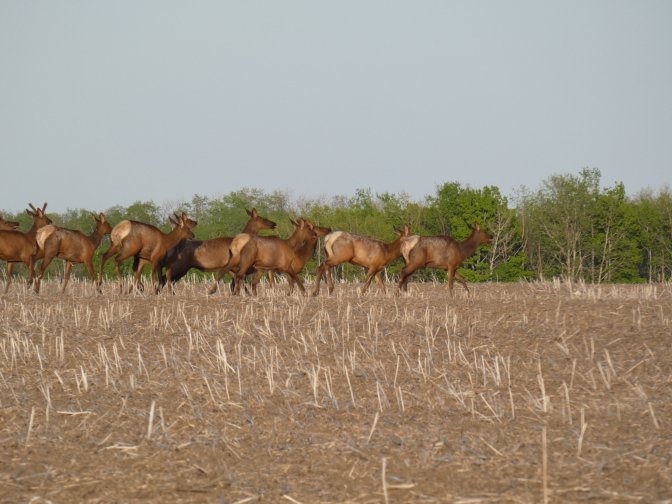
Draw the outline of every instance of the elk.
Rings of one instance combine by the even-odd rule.
[[[18,229],[19,225],[19,223],[15,221],[10,221],[3,219],[5,218],[0,217],[0,231],[10,231]]]
[[[214,239],[204,240],[185,240],[169,251],[163,262],[166,269],[165,282],[172,290],[172,283],[179,280],[192,268],[207,272],[219,272],[209,291],[212,295],[217,289],[219,282],[225,273],[220,273],[228,265],[230,248],[233,237],[219,237]],[[254,207],[251,211],[246,209],[249,218],[242,232],[251,235],[257,235],[262,229],[275,229],[276,223],[259,215]]]
[[[66,265],[61,292],[65,293],[73,264],[84,264],[93,282],[96,278],[93,263],[93,254],[102,241],[105,235],[110,234],[112,229],[102,212],[98,216],[92,214],[96,226],[89,237],[80,231],[62,228],[52,225],[45,226],[37,231],[36,239],[38,247],[36,258],[41,255],[43,258],[39,272],[35,278],[34,291],[39,294],[41,280],[45,271],[53,259],[57,257],[66,261]]]
[[[291,263],[291,270],[298,275],[303,269],[306,263],[313,255],[319,239],[331,233],[331,229],[326,227],[319,226],[305,219],[302,219],[312,232],[309,236],[296,251],[296,257]],[[265,269],[260,266],[255,266],[256,270],[253,277],[252,284],[252,293],[256,296],[256,287],[266,270],[270,274],[274,272],[279,273],[283,271],[280,269]],[[290,275],[289,280],[289,296],[293,292],[294,280]],[[301,221],[297,222],[290,219],[296,230],[301,226]]]
[[[99,268],[98,289],[101,290],[104,265],[109,258],[114,256],[115,267],[118,277],[119,292],[123,292],[122,276],[120,264],[123,260],[138,255],[134,276],[134,281],[128,292],[136,285],[142,290],[141,273],[145,265],[151,264],[151,277],[154,284],[154,292],[158,294],[160,264],[169,249],[185,239],[190,239],[194,237],[192,229],[197,225],[197,221],[192,220],[183,212],[181,216],[175,215],[175,219],[169,218],[174,227],[169,233],[165,233],[154,226],[136,221],[125,220],[117,224],[111,231],[111,245],[101,258]]]
[[[333,293],[334,285],[331,275],[331,269],[335,266],[346,262],[367,268],[367,275],[362,289],[362,293],[366,292],[374,277],[381,290],[385,293],[385,287],[380,276],[381,271],[390,263],[401,256],[401,245],[404,238],[408,237],[410,232],[408,225],[404,224],[401,230],[395,229],[398,238],[390,243],[385,243],[379,240],[366,236],[357,235],[339,231],[329,234],[325,239],[325,252],[326,258],[316,271],[316,286],[312,296],[316,296],[319,294],[321,278],[324,273],[328,284],[328,293]]]
[[[456,271],[462,262],[474,254],[477,248],[481,245],[491,243],[492,237],[482,229],[476,222],[469,237],[462,241],[458,241],[449,236],[443,236],[421,237],[416,235],[406,238],[402,244],[401,251],[406,265],[402,270],[399,285],[399,291],[407,291],[407,284],[410,277],[417,269],[426,267],[447,270],[451,298],[453,295],[453,285],[455,279],[469,292],[465,279]]]
[[[33,219],[31,228],[25,233],[18,230],[6,230],[0,231],[0,260],[5,260],[7,263],[7,276],[5,290],[7,294],[11,282],[14,265],[17,263],[22,262],[27,265],[29,271],[28,286],[32,283],[34,272],[34,267],[33,256],[36,250],[36,234],[39,229],[53,222],[48,218],[44,212],[47,206],[45,202],[42,208],[36,208],[29,202],[30,210],[25,210]]]
[[[298,274],[306,261],[299,253],[306,253],[305,246],[315,234],[314,225],[302,218],[297,222],[292,221],[295,229],[292,235],[286,239],[274,236],[262,237],[242,233],[233,238],[230,250],[231,256],[227,270],[236,271],[234,289],[234,294],[239,294],[241,284],[252,268],[258,271],[270,271],[286,273],[290,278],[290,295],[293,288],[293,282],[299,285],[300,290],[305,294],[305,289]],[[252,294],[256,296],[256,284],[253,284]],[[257,273],[257,282],[262,274]]]

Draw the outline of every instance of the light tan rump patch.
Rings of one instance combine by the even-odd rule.
[[[130,234],[132,226],[132,223],[128,220],[124,220],[117,224],[113,229],[110,236],[111,242],[115,245],[120,245],[124,238]]]
[[[239,260],[240,253],[244,247],[248,244],[251,238],[251,235],[246,233],[242,233],[235,236],[232,241],[230,247],[230,261],[234,264],[238,264]]]
[[[42,250],[44,249],[44,245],[49,237],[58,229],[56,225],[47,225],[37,230],[36,239],[37,244],[39,249]]]
[[[413,235],[401,238],[401,244],[400,249],[405,262],[408,263],[409,261],[410,254],[412,250],[418,243],[420,239],[420,235]]]
[[[340,238],[344,235],[349,235],[342,231],[337,231],[328,234],[325,238],[324,246],[327,258],[332,257],[333,255],[333,244]]]

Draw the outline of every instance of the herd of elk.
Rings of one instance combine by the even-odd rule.
[[[34,283],[34,292],[39,293],[41,281],[51,261],[57,257],[67,261],[61,292],[65,292],[73,264],[84,264],[91,277],[96,279],[93,263],[94,252],[107,234],[111,234],[111,245],[100,259],[97,286],[101,291],[104,265],[113,256],[118,279],[119,291],[124,291],[120,263],[133,256],[134,278],[128,292],[135,287],[142,289],[141,276],[144,266],[151,265],[151,278],[156,294],[163,282],[162,271],[166,268],[165,281],[172,291],[172,283],[180,279],[192,268],[207,272],[217,272],[217,277],[209,292],[215,291],[221,278],[228,272],[233,278],[233,293],[238,295],[247,275],[252,275],[251,290],[253,295],[257,295],[257,285],[265,272],[272,282],[272,273],[285,273],[288,277],[290,295],[295,283],[305,295],[305,289],[299,276],[305,265],[313,256],[319,239],[324,237],[325,260],[317,267],[314,295],[318,295],[322,276],[326,277],[329,295],[335,290],[330,269],[346,262],[366,268],[367,273],[361,292],[366,292],[374,277],[381,290],[386,291],[380,275],[386,266],[399,257],[403,257],[405,265],[401,271],[399,292],[407,291],[409,278],[419,268],[446,269],[451,297],[455,279],[469,292],[465,279],[457,272],[457,268],[481,246],[492,242],[492,237],[476,223],[467,239],[459,241],[447,235],[425,237],[411,234],[408,225],[396,230],[397,239],[388,243],[369,237],[321,227],[303,218],[292,222],[295,230],[287,240],[276,236],[259,236],[259,230],[276,228],[276,223],[260,216],[255,209],[246,210],[249,219],[242,233],[232,237],[221,237],[208,240],[194,240],[193,228],[198,224],[184,213],[169,218],[173,230],[166,233],[151,225],[126,219],[112,228],[103,214],[93,215],[96,229],[88,236],[79,231],[56,227],[45,214],[46,202],[41,209],[31,206],[26,212],[33,218],[31,227],[26,233],[18,230],[19,223],[0,218],[0,259],[7,262],[6,294],[10,286],[14,264],[22,262],[28,266],[28,284]],[[35,263],[41,259],[39,273],[35,276]]]
[[[325,254],[326,258],[316,271],[316,284],[313,296],[319,295],[321,278],[323,274],[327,277],[329,294],[333,293],[334,285],[331,275],[331,268],[346,262],[367,268],[367,275],[361,292],[365,293],[374,277],[381,290],[385,291],[385,287],[380,276],[381,271],[390,263],[401,256],[401,248],[402,240],[409,236],[409,227],[405,223],[401,230],[394,229],[398,236],[396,240],[390,243],[385,243],[379,240],[366,236],[356,235],[341,231],[330,233],[325,239]]]
[[[258,236],[242,233],[236,236],[231,245],[231,256],[228,269],[236,271],[235,275],[234,294],[238,294],[245,277],[249,272],[255,271],[251,286],[252,294],[256,296],[256,287],[265,271],[280,273],[285,273],[289,279],[289,288],[288,295],[292,293],[294,284],[298,285],[301,292],[305,294],[305,289],[299,275],[306,263],[313,255],[318,239],[330,233],[331,229],[318,226],[302,218],[297,221],[291,221],[294,227],[294,231],[290,237],[285,239],[275,236]]]
[[[166,268],[165,281],[168,288],[172,290],[172,284],[182,278],[192,267],[204,272],[217,272],[218,274],[209,292],[214,293],[217,289],[219,282],[224,275],[221,271],[226,270],[229,262],[231,243],[234,237],[220,237],[207,240],[185,240],[168,251],[162,265]],[[271,230],[276,228],[276,223],[259,215],[254,207],[251,211],[246,209],[249,218],[242,232],[251,235],[257,235],[262,229]]]
[[[111,231],[111,245],[101,258],[99,268],[98,287],[100,291],[102,282],[104,265],[109,258],[114,256],[115,267],[118,277],[119,292],[123,292],[122,274],[120,264],[125,259],[136,256],[134,278],[134,282],[130,287],[129,291],[136,287],[142,289],[141,274],[145,265],[151,264],[151,275],[155,293],[159,291],[159,267],[169,249],[177,245],[181,240],[194,238],[193,228],[197,225],[196,221],[190,219],[184,214],[170,218],[173,228],[169,233],[165,233],[156,227],[148,224],[130,220],[125,220],[117,224]]]
[[[34,256],[36,252],[36,235],[38,230],[43,227],[52,223],[51,219],[48,218],[44,212],[48,203],[44,203],[42,208],[36,208],[30,203],[30,209],[25,210],[32,218],[32,224],[30,229],[25,233],[15,229],[12,229],[0,231],[0,260],[7,261],[5,294],[7,293],[11,284],[13,269],[15,264],[22,262],[27,265],[29,272],[28,284],[32,284],[34,271]]]

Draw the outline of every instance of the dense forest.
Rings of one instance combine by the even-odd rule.
[[[258,189],[244,189],[219,197],[194,196],[190,201],[157,204],[151,201],[137,202],[127,207],[116,206],[108,209],[73,209],[61,214],[48,213],[56,225],[90,232],[93,227],[91,212],[104,211],[112,225],[124,219],[132,219],[156,225],[165,230],[169,229],[167,217],[174,212],[185,211],[199,223],[195,230],[196,238],[203,239],[239,233],[247,219],[244,209],[256,207],[259,213],[277,222],[279,235],[288,236],[292,230],[289,218],[304,216],[323,226],[372,236],[385,240],[394,240],[394,228],[408,222],[413,234],[426,235],[448,234],[459,240],[468,237],[470,224],[481,223],[493,237],[492,245],[482,248],[463,265],[462,274],[469,281],[506,281],[559,278],[592,282],[652,282],[669,280],[672,275],[672,194],[668,188],[628,196],[622,182],[606,188],[601,185],[599,169],[591,168],[572,174],[550,176],[537,190],[521,189],[512,202],[495,186],[472,188],[457,182],[448,182],[438,186],[435,193],[418,202],[405,194],[375,193],[368,189],[360,189],[352,196],[336,196],[325,199],[292,199],[286,192],[268,192]],[[363,276],[360,268],[344,265],[336,273],[342,277],[354,280]],[[4,217],[20,221],[23,230],[30,226],[30,217],[23,212],[14,214],[3,212]],[[414,279],[444,279],[443,272],[429,270],[415,274]],[[403,264],[397,260],[387,270],[388,277],[395,277]],[[321,251],[317,251],[318,256],[308,264],[304,273],[313,274]],[[50,269],[62,268],[61,261],[54,261]],[[101,248],[107,249],[107,240]]]

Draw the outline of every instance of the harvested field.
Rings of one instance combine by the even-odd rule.
[[[409,296],[383,295],[376,289],[361,297],[355,285],[338,285],[333,297],[286,297],[286,285],[262,289],[259,299],[205,294],[205,283],[178,284],[177,295],[119,295],[111,282],[99,297],[90,283],[71,283],[67,295],[58,295],[56,283],[44,282],[40,297],[17,285],[0,299],[0,499],[4,502],[170,501],[205,502],[470,502],[671,502],[672,492],[672,284],[627,286],[548,283],[473,285],[470,297],[459,286],[452,300],[445,285],[411,285]]]

